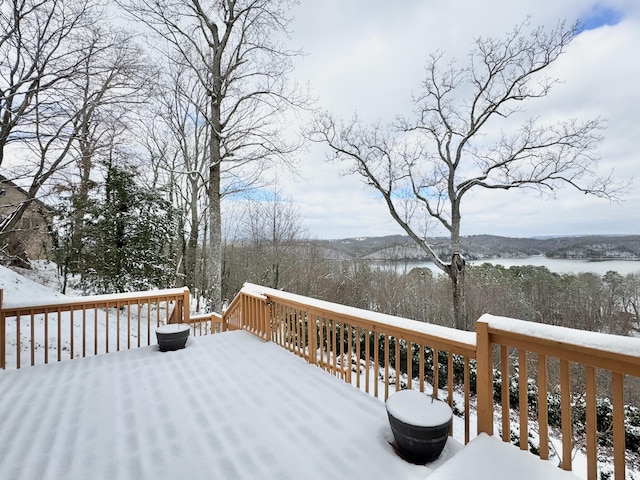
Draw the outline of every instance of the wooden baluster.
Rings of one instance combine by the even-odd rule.
[[[47,310],[44,315],[44,352],[45,364],[48,364],[49,337],[49,320],[48,316],[49,312]]]
[[[109,308],[107,303],[105,303],[105,353],[109,353]]]
[[[366,364],[365,373],[365,392],[369,394],[370,388],[370,368],[371,364],[370,357],[370,332],[368,328],[364,328],[365,350],[365,366]]]
[[[385,383],[384,388],[384,398],[385,402],[388,398],[389,390],[389,349],[390,335],[384,335],[384,379]]]
[[[565,360],[560,360],[560,373],[561,395],[561,409],[562,449],[562,469],[568,471],[572,470],[572,446],[573,441],[572,430],[571,388],[570,381],[570,377],[569,362]]]
[[[74,357],[74,311],[73,306],[70,311],[70,358],[73,359]]]
[[[623,480],[626,478],[625,467],[625,454],[626,450],[625,441],[625,424],[624,401],[624,375],[616,372],[612,372],[612,392],[613,414],[613,433],[614,455],[614,476],[615,480]]]
[[[98,355],[98,323],[97,306],[94,306],[94,355]]]
[[[141,345],[141,308],[140,299],[138,299],[137,302],[137,346],[140,347]],[[180,323],[181,313],[181,305],[176,304],[176,311],[178,315],[177,322],[175,323]]]
[[[412,364],[413,356],[412,351],[412,347],[413,343],[410,341],[406,341],[407,345],[406,352],[407,350],[406,359],[406,366],[408,382],[407,387],[408,389],[412,389],[412,382],[413,378]]]
[[[62,329],[62,325],[61,316],[62,314],[60,306],[57,310],[57,359],[59,363],[62,359],[62,347],[61,343]]]
[[[331,324],[332,347],[332,353],[333,357],[332,362],[332,374],[336,376],[337,366],[337,341],[336,332],[337,328],[336,321],[332,319]]]
[[[464,359],[464,407],[465,411],[464,418],[465,440],[465,446],[470,440],[470,377],[469,358],[465,356]]]
[[[549,457],[548,417],[548,399],[547,394],[548,390],[547,369],[547,359],[545,355],[538,354],[537,376],[538,396],[538,414],[540,453],[540,458],[546,461]]]
[[[19,313],[16,317],[16,368],[19,369],[21,368],[21,335],[20,316]]]
[[[585,428],[586,432],[587,472],[588,480],[597,480],[597,424],[596,401],[595,367],[585,366],[586,408]]]
[[[432,348],[433,360],[433,366],[432,364],[433,372],[433,388],[432,395],[434,398],[438,398],[439,384],[439,352],[437,348]]]
[[[448,352],[447,367],[447,379],[448,383],[447,387],[447,401],[449,406],[453,409],[453,379],[454,375],[453,368],[453,356],[451,352]],[[449,432],[449,436],[453,436],[453,421],[450,426]]]
[[[398,337],[396,337],[395,342],[395,371],[396,375],[395,388],[395,392],[398,392],[400,389],[401,378],[402,370],[400,354],[400,347],[401,339]]]
[[[120,304],[116,302],[116,324],[117,322],[116,329],[117,333],[116,346],[116,350],[120,352],[120,341],[121,323]]]
[[[379,363],[378,359],[379,355],[379,336],[375,328],[372,332],[374,336],[374,397],[379,399],[379,380],[378,382],[379,376]]]
[[[521,450],[528,450],[528,382],[527,359],[527,352],[520,348],[518,352],[519,358],[518,362],[519,372],[519,421],[520,435],[519,446]]]
[[[509,391],[510,383],[510,371],[508,347],[501,344],[500,348],[501,368],[501,400],[502,422],[502,440],[505,442],[510,442],[510,395]]]
[[[151,345],[151,299],[147,299],[147,345]],[[195,335],[195,330],[194,332],[194,337]]]
[[[31,366],[35,366],[35,315],[33,309],[30,312],[30,346],[31,362]],[[73,346],[73,334],[71,338]],[[72,350],[73,353],[73,347]]]
[[[448,403],[450,407],[453,407],[453,383],[454,377],[453,358],[453,354],[450,352],[448,352],[447,374],[448,376]]]
[[[351,384],[351,378],[352,368],[351,368],[353,356],[352,341],[353,343],[353,334],[352,329],[353,327],[350,323],[348,326],[348,331],[347,340],[348,344],[347,353],[347,358],[345,362],[346,374],[346,379],[347,383]]]
[[[86,310],[83,305],[82,308],[82,358],[86,357],[86,339],[87,335],[86,320]],[[46,345],[45,348],[46,350]]]
[[[425,367],[425,346],[421,342],[419,345],[419,388],[421,392],[424,392],[425,388],[424,389]]]
[[[361,342],[360,340],[361,330],[360,326],[355,326],[355,333],[354,337],[355,339],[356,355],[355,353],[356,359],[356,388],[360,389],[361,377],[361,373],[360,369],[361,365]]]

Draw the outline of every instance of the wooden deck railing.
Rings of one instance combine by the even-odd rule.
[[[535,423],[539,437],[539,456],[548,460],[550,439],[559,433],[562,446],[557,453],[563,469],[572,471],[572,457],[575,439],[570,394],[572,372],[581,367],[586,388],[586,448],[588,479],[598,479],[598,457],[596,415],[596,398],[610,398],[613,405],[613,429],[614,479],[625,479],[625,376],[640,377],[640,339],[601,334],[484,315],[478,320],[476,334],[399,318],[312,299],[250,284],[246,284],[224,315],[224,328],[248,330],[266,340],[270,340],[382,400],[388,397],[390,389],[411,388],[416,377],[420,391],[436,395],[444,383],[450,405],[456,391],[462,393],[464,414],[464,442],[469,441],[472,426],[469,419],[471,408],[470,396],[476,392],[477,432],[494,433],[494,418],[499,412],[501,436],[505,442],[511,442],[510,385],[515,384],[518,390],[518,416],[517,429],[520,449],[527,450],[531,423]],[[560,391],[561,403],[554,413],[560,416],[560,432],[550,431],[548,396],[554,388]],[[596,387],[596,371],[609,371],[611,390],[609,394]],[[532,381],[536,387],[535,409],[531,408],[529,387]],[[499,400],[494,403],[495,381],[501,379]],[[463,372],[459,383],[455,366],[461,363]],[[400,375],[406,378],[406,385],[400,386]],[[535,364],[535,375],[531,374],[530,363]],[[512,365],[511,358],[517,358],[517,365]]]
[[[640,380],[640,339],[587,332],[486,315],[478,320],[476,333],[466,332],[344,306],[246,283],[223,314],[189,315],[189,290],[180,289],[87,297],[42,305],[4,302],[0,291],[0,368],[6,368],[8,332],[15,334],[15,365],[49,363],[51,350],[56,361],[156,343],[151,329],[163,323],[190,323],[196,335],[243,329],[267,341],[271,341],[377,398],[386,400],[393,389],[412,388],[445,398],[463,418],[463,432],[450,432],[467,443],[475,432],[470,421],[474,395],[477,414],[477,432],[493,434],[496,412],[500,415],[499,428],[503,440],[509,443],[514,428],[519,436],[520,449],[528,449],[529,431],[538,429],[540,458],[549,458],[550,439],[558,437],[561,443],[558,454],[563,469],[572,471],[572,453],[575,446],[571,391],[572,385],[584,385],[588,479],[598,479],[597,408],[599,398],[610,398],[613,412],[613,435],[614,479],[625,479],[625,387],[630,376]],[[554,414],[560,417],[557,430],[550,423],[548,400],[557,389],[560,399]],[[512,385],[517,385],[518,419],[512,427],[510,398]],[[531,384],[536,398],[531,408]]]
[[[613,412],[613,439],[614,479],[625,480],[625,376],[640,377],[640,338],[623,337],[539,324],[506,318],[485,315],[477,321],[477,380],[478,430],[493,435],[494,423],[493,397],[494,393],[494,359],[498,358],[501,381],[501,433],[504,441],[510,441],[511,430],[509,382],[504,380],[510,378],[514,369],[511,359],[517,359],[518,417],[519,445],[522,450],[528,450],[529,426],[532,420],[537,423],[539,439],[539,456],[544,459],[549,458],[549,410],[548,400],[550,392],[559,387],[561,424],[560,433],[562,445],[559,455],[563,470],[572,470],[572,457],[574,441],[571,389],[572,385],[583,385],[586,417],[586,448],[588,479],[598,479],[597,398],[610,398]],[[535,411],[530,408],[528,385],[532,380],[536,388]],[[607,373],[605,380],[597,383],[596,373]],[[535,374],[530,374],[529,365],[535,366]],[[558,367],[550,372],[550,366]],[[578,375],[580,380],[572,382]]]
[[[98,295],[53,301],[46,304],[29,302],[3,301],[0,289],[0,368],[7,368],[7,355],[15,356],[15,369],[27,364],[32,365],[82,356],[93,355],[156,343],[154,328],[165,323],[188,323],[192,325],[194,335],[207,332],[214,315],[189,317],[189,291],[185,288],[173,289],[110,295]],[[7,345],[8,334],[17,341],[14,345]]]
[[[399,318],[312,299],[250,284],[246,284],[224,315],[228,329],[245,329],[266,340],[270,340],[374,396],[386,400],[392,390],[399,391],[404,377],[408,388],[413,388],[414,378],[418,378],[418,388],[438,397],[440,385],[444,386],[447,401],[454,407],[454,383],[458,383],[462,405],[456,405],[457,411],[463,411],[464,431],[458,436],[468,442],[470,438],[470,361],[475,358],[475,334]],[[456,377],[454,363],[461,366]],[[428,376],[431,385],[424,383]],[[444,359],[444,365],[437,359]]]

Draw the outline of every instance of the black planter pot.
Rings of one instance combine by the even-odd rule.
[[[399,454],[413,463],[422,464],[435,460],[441,453],[447,441],[452,421],[452,411],[448,404],[418,391],[410,390],[403,390],[392,395],[387,401],[386,406],[390,424]]]
[[[186,324],[169,324],[161,326],[156,329],[156,335],[158,344],[161,352],[171,351],[181,349],[185,347],[190,331],[190,326]]]

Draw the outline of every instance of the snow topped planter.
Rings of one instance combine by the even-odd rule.
[[[186,324],[168,324],[156,328],[156,335],[158,344],[161,352],[171,351],[184,348],[190,332],[190,326]]]
[[[448,404],[416,390],[402,390],[392,395],[386,402],[386,407],[390,424],[395,440],[398,453],[406,459],[417,464],[423,464],[435,460],[441,453],[446,443],[452,421],[452,410]]]

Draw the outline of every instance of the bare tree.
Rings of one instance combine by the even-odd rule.
[[[25,201],[15,206],[14,210],[0,222],[0,242],[4,243],[42,187],[56,169],[61,168],[68,154],[73,133],[73,117],[66,114],[65,93],[70,81],[81,69],[81,65],[86,57],[85,46],[79,39],[82,32],[95,22],[92,13],[96,3],[92,0],[49,1],[27,0],[11,0],[0,4],[0,165],[4,170],[11,169],[11,177],[24,183],[30,180]],[[16,145],[10,166],[7,161],[7,147],[12,144]]]
[[[0,161],[4,169],[12,172],[11,176],[26,185],[27,199],[0,223],[0,238],[6,239],[33,199],[42,195],[43,187],[67,166],[76,164],[80,181],[71,183],[65,171],[63,183],[57,178],[57,186],[70,191],[77,189],[84,206],[88,193],[93,162],[100,149],[109,148],[124,129],[122,120],[129,112],[133,103],[140,101],[139,92],[145,83],[143,74],[147,69],[141,52],[134,44],[131,36],[108,25],[108,18],[98,2],[93,0],[46,1],[28,0],[14,0],[3,3],[0,9],[0,52],[3,61],[0,65]],[[20,147],[12,151],[11,158],[5,157],[7,146],[12,144]],[[73,241],[76,251],[82,243],[77,235]],[[81,207],[75,216],[82,220],[84,213]]]
[[[153,109],[152,116],[157,119],[153,122],[143,121],[146,132],[144,143],[152,161],[151,173],[154,177],[151,183],[157,188],[163,188],[167,190],[172,203],[182,215],[180,222],[180,234],[182,238],[180,269],[184,277],[184,284],[194,292],[202,291],[202,286],[197,283],[199,256],[203,253],[199,246],[206,222],[206,180],[208,168],[207,143],[206,135],[208,131],[204,105],[207,101],[206,93],[200,86],[197,78],[190,69],[176,61],[169,64],[162,70]]]
[[[615,185],[610,176],[601,177],[597,172],[600,119],[568,120],[545,125],[538,117],[518,122],[518,114],[529,101],[546,97],[557,80],[544,76],[545,69],[555,62],[580,31],[579,23],[567,27],[563,22],[549,32],[540,27],[529,31],[525,21],[502,39],[478,38],[469,56],[468,66],[460,67],[453,61],[446,63],[443,53],[432,54],[419,94],[414,98],[415,112],[412,118],[402,118],[387,127],[381,124],[363,125],[356,117],[348,122],[336,120],[328,113],[319,114],[311,129],[311,140],[327,143],[333,151],[333,158],[350,162],[351,172],[358,174],[383,197],[393,218],[451,280],[455,328],[468,328],[464,290],[465,260],[461,253],[460,238],[462,199],[478,189],[498,189],[529,188],[550,196],[561,186],[568,185],[581,192],[611,199],[621,193],[621,185]],[[427,242],[425,232],[429,226],[425,218],[444,228],[450,235],[451,258],[441,258]]]
[[[67,192],[72,198],[73,208],[70,217],[72,228],[68,255],[64,257],[65,285],[67,268],[79,259],[82,250],[85,215],[90,204],[92,191],[102,183],[100,163],[113,154],[114,147],[131,143],[127,136],[134,124],[133,120],[140,108],[148,99],[147,86],[155,71],[149,67],[142,50],[135,42],[134,37],[124,30],[96,23],[77,36],[85,47],[85,54],[81,61],[77,72],[65,82],[65,90],[57,94],[61,107],[56,115],[70,123],[69,133],[65,138],[52,136],[60,143],[69,145],[69,151],[64,160],[72,167],[57,176],[55,187],[58,193]],[[51,165],[47,171],[48,176],[56,174],[61,167]],[[36,175],[33,182],[43,183]],[[48,165],[42,160],[39,165]]]
[[[84,56],[83,45],[77,42],[76,32],[93,20],[88,14],[95,2],[91,0],[5,0],[0,6],[0,166],[3,166],[7,145],[33,139],[33,127],[35,123],[35,113],[41,105],[51,107],[47,93],[75,74]]]
[[[277,187],[260,198],[254,198],[249,201],[245,218],[248,237],[254,250],[255,263],[261,266],[259,284],[274,288],[285,288],[286,283],[294,281],[293,275],[294,265],[290,260],[295,259],[295,252],[302,250],[303,244],[302,240],[306,237],[306,232],[302,224],[298,206],[290,199],[284,198]]]
[[[287,14],[294,1],[284,0],[123,0],[118,3],[139,21],[144,23],[154,32],[156,40],[163,39],[166,44],[165,54],[168,61],[178,61],[196,76],[200,90],[206,93],[206,104],[198,106],[206,119],[208,168],[207,177],[208,212],[208,276],[209,286],[207,297],[213,309],[221,308],[221,273],[222,243],[220,202],[226,186],[222,185],[223,171],[233,174],[237,180],[234,185],[239,188],[246,187],[245,173],[252,171],[261,172],[270,161],[279,160],[288,163],[297,146],[287,140],[281,128],[285,113],[290,107],[303,105],[307,100],[288,87],[287,76],[292,68],[291,58],[298,53],[289,51],[277,42],[277,37],[286,33],[289,21]]]

